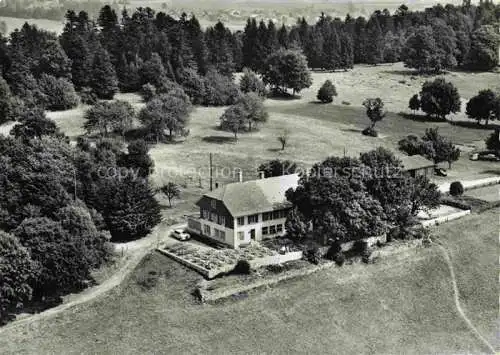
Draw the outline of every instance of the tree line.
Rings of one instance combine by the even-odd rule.
[[[43,307],[59,302],[61,296],[81,289],[93,283],[92,270],[101,266],[111,259],[113,250],[110,241],[127,241],[145,236],[161,221],[160,208],[148,178],[154,167],[153,162],[148,153],[149,147],[143,140],[126,142],[104,137],[95,139],[79,138],[74,146],[57,128],[54,122],[46,118],[44,109],[24,111],[22,120],[15,126],[7,137],[0,136],[0,273],[2,280],[0,291],[0,323],[6,322],[19,310],[26,306]],[[123,107],[121,112],[127,112],[127,107]],[[93,110],[107,108],[98,107]]]
[[[120,15],[110,6],[102,7],[95,21],[85,12],[66,11],[63,33],[59,36],[27,24],[9,35],[0,37],[0,59],[2,75],[8,83],[13,94],[29,103],[33,102],[51,109],[64,109],[75,105],[77,92],[83,101],[112,98],[117,91],[138,92],[147,84],[154,86],[156,93],[166,93],[173,82],[181,85],[194,104],[217,105],[235,104],[236,98],[234,86],[229,83],[233,73],[248,68],[262,75],[265,83],[279,90],[283,80],[282,74],[272,71],[273,66],[287,64],[286,54],[299,62],[296,67],[302,66],[301,58],[291,52],[302,52],[305,56],[305,67],[327,70],[348,69],[357,63],[376,64],[403,60],[407,66],[422,72],[437,72],[459,66],[476,70],[489,70],[498,64],[498,22],[500,18],[500,7],[487,0],[475,6],[466,1],[461,6],[437,5],[424,11],[411,11],[403,4],[392,15],[388,10],[376,11],[369,18],[348,16],[344,19],[334,18],[322,14],[316,24],[308,24],[304,18],[299,19],[296,25],[289,27],[249,19],[244,30],[232,32],[220,22],[203,30],[195,15],[182,14],[178,19],[150,8],[139,8],[130,13],[125,8]],[[292,83],[288,87],[298,91],[305,86]]]

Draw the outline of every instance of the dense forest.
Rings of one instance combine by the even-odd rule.
[[[368,19],[347,17],[343,20],[322,15],[316,24],[309,24],[302,18],[291,28],[249,19],[244,31],[232,32],[220,22],[204,31],[196,17],[184,14],[178,19],[149,8],[139,8],[130,15],[126,9],[120,16],[109,6],[104,6],[95,22],[86,12],[67,11],[64,29],[60,36],[26,24],[6,37],[0,37],[1,71],[13,94],[20,99],[51,109],[65,109],[74,105],[76,94],[72,87],[86,100],[92,98],[111,99],[116,91],[137,92],[146,84],[153,84],[160,92],[175,83],[181,85],[194,103],[205,104],[229,104],[233,102],[234,92],[225,92],[222,98],[217,95],[222,90],[233,90],[227,78],[246,67],[263,74],[268,58],[280,49],[303,52],[310,68],[327,70],[348,69],[358,63],[376,64],[403,60],[407,66],[423,72],[435,72],[456,67],[477,70],[490,70],[498,64],[498,24],[500,16],[500,6],[486,0],[479,6],[465,4],[461,6],[437,5],[422,12],[412,12],[403,4],[393,15],[386,11],[377,11]],[[64,98],[59,98],[56,92],[64,93]]]

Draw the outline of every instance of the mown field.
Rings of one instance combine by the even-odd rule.
[[[499,293],[498,276],[498,250],[499,245],[498,234],[498,221],[500,209],[496,208],[477,215],[471,215],[459,220],[437,227],[435,233],[437,238],[445,247],[449,251],[456,275],[460,294],[460,300],[470,320],[487,339],[499,349],[500,345],[498,334],[498,318],[499,310],[498,297]]]
[[[362,264],[324,270],[306,278],[292,280],[268,290],[251,292],[246,299],[230,300],[214,305],[199,305],[190,294],[200,276],[159,254],[153,254],[144,261],[126,283],[103,298],[39,323],[8,329],[0,334],[1,353],[121,353],[125,354],[140,353],[301,353],[382,354],[395,353],[416,354],[475,354],[487,352],[459,316],[453,302],[450,274],[442,255],[435,246],[389,257],[369,266]],[[497,265],[497,222],[500,209],[475,215],[440,226],[436,232],[440,241],[451,253],[463,304],[468,316],[485,337],[494,341],[498,310]],[[140,285],[152,270],[159,274],[156,285],[146,288]]]

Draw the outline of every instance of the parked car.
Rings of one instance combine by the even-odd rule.
[[[486,150],[484,151],[472,153],[470,155],[470,160],[474,160],[474,161],[478,160],[489,161],[500,161],[500,158],[498,152],[490,150]]]
[[[172,237],[181,241],[186,241],[190,239],[191,237],[190,235],[183,230],[181,229],[175,229],[171,234]]]
[[[447,173],[445,169],[441,168],[436,168],[435,171],[435,175],[442,176],[442,177],[446,177],[447,175]]]
[[[480,154],[478,158],[479,160],[492,161],[500,161],[500,159],[497,155],[492,153],[487,153],[489,154]]]

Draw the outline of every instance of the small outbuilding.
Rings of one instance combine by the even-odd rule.
[[[401,160],[403,167],[403,172],[413,177],[420,176],[426,176],[430,179],[434,174],[434,172],[436,165],[434,162],[420,155],[407,156],[401,155],[396,157]]]

